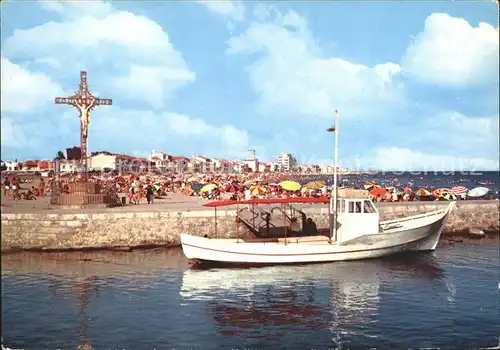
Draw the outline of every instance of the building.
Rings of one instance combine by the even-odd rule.
[[[5,161],[3,165],[4,165],[6,171],[17,171],[21,170],[21,165],[19,162],[15,161]]]
[[[247,159],[242,161],[245,165],[247,169],[246,171],[257,172],[259,171],[259,163],[258,159]]]
[[[213,172],[214,170],[214,165],[210,158],[205,157],[203,156],[197,155],[195,156],[194,156],[189,159],[188,168],[191,171],[196,173],[199,172]]]
[[[81,158],[81,148],[79,147],[73,146],[75,147],[67,148],[66,151],[66,159],[71,160],[80,160]]]
[[[156,169],[162,173],[167,173],[174,172],[175,170],[175,165],[172,160],[172,156],[167,153],[161,152],[157,152],[153,150],[150,160],[155,164]]]
[[[154,162],[152,162],[147,159],[122,154],[118,154],[107,152],[95,152],[89,158],[89,170],[112,171],[116,171],[120,173],[139,172],[148,171],[154,167]]]
[[[183,156],[172,156],[172,158],[173,172],[178,173],[183,173],[187,171],[188,171],[188,169],[189,159]]]
[[[81,163],[77,160],[73,159],[68,160],[62,159],[64,160],[60,160],[60,172],[63,173],[71,173],[81,171],[83,170]]]
[[[290,171],[297,166],[297,161],[295,157],[293,157],[293,155],[289,153],[282,153],[277,157],[277,161],[278,165],[280,171]]]

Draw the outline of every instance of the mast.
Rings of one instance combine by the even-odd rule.
[[[339,109],[335,109],[335,115],[334,126],[326,131],[335,133],[334,148],[334,178],[333,201],[333,231],[330,237],[330,244],[333,235],[334,241],[337,241],[337,210],[338,212],[337,203],[338,188],[337,185],[337,175],[338,153],[338,129]]]

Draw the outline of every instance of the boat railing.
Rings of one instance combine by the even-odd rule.
[[[397,223],[404,222],[416,219],[419,219],[440,214],[446,211],[446,209],[439,209],[425,213],[412,216],[408,217],[394,219],[383,221],[379,224],[384,225],[393,224]]]

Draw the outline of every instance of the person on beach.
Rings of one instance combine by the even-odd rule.
[[[45,195],[45,183],[43,179],[44,178],[42,178],[39,184],[38,189],[38,194],[40,197],[44,197]]]
[[[3,185],[4,185],[4,197],[5,195],[6,197],[9,192],[10,186],[11,184],[8,178],[6,178]]]
[[[154,197],[153,187],[150,185],[148,185],[146,189],[146,195],[147,203],[150,204],[153,202],[153,195]]]

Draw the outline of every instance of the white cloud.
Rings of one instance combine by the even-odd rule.
[[[3,57],[1,59],[1,101],[2,99],[1,108],[2,114],[7,113],[29,113],[49,103],[53,103],[54,97],[60,95],[62,91],[61,87],[47,76],[41,73],[33,73]]]
[[[481,23],[476,27],[471,26],[465,19],[452,17],[443,13],[434,13],[426,19],[424,29],[409,46],[402,63],[404,70],[415,78],[423,82],[445,85],[464,85],[498,81],[499,37],[498,29],[486,23]]]
[[[216,1],[204,0],[197,1],[197,2],[206,6],[209,10],[222,16],[229,19],[236,21],[240,21],[244,19],[245,8],[241,1],[233,0],[220,0]]]
[[[25,145],[28,141],[28,140],[24,132],[22,127],[15,123],[14,119],[7,117],[1,117],[1,139],[2,147],[11,147],[16,148],[21,145]]]
[[[113,10],[111,3],[112,2],[96,0],[90,1],[82,1],[53,0],[49,1],[38,1],[45,10],[57,13],[65,17],[71,17],[73,18],[80,17],[84,14],[86,14],[98,17],[99,16],[103,16],[107,14]]]
[[[216,155],[235,156],[248,146],[249,137],[247,132],[229,124],[217,125],[211,124],[199,118],[195,118],[177,113],[134,110],[114,109],[100,110],[93,120],[88,134],[97,141],[91,141],[94,145],[98,144],[111,150],[115,147],[124,147],[150,151],[154,149],[182,153],[181,149],[191,149],[195,152],[210,155]],[[75,131],[77,126],[75,120]],[[189,143],[189,147],[184,146]]]
[[[27,63],[51,62],[47,67],[59,67],[52,73],[60,75],[64,72],[77,72],[81,69],[88,69],[93,81],[98,80],[102,90],[113,90],[128,100],[143,101],[154,103],[156,107],[161,107],[163,100],[168,98],[177,88],[195,80],[195,73],[191,72],[180,54],[172,45],[167,34],[160,25],[146,17],[123,11],[109,10],[111,11],[96,10],[100,16],[94,16],[93,12],[75,17],[70,17],[60,22],[48,22],[32,28],[14,31],[13,35],[4,41],[3,54],[13,60],[22,60]],[[71,5],[56,3],[50,6],[62,6],[64,9]],[[75,1],[71,6],[78,8]],[[147,84],[138,80],[149,81]],[[65,9],[59,12],[65,13]]]
[[[498,159],[499,155],[499,116],[485,117],[469,117],[456,112],[441,112],[436,117],[427,119],[423,129],[426,131],[422,141],[428,144],[435,144],[437,148],[441,147],[454,153],[464,156],[475,156],[480,155],[485,158]]]
[[[264,112],[285,115],[290,113],[302,115],[331,117],[336,108],[349,110],[349,116],[375,115],[383,112],[381,107],[385,104],[387,108],[397,102],[404,100],[404,95],[392,86],[391,77],[400,71],[400,67],[393,63],[384,63],[371,68],[334,57],[324,57],[319,46],[310,33],[305,20],[294,11],[290,11],[283,15],[271,7],[260,6],[257,11],[258,17],[266,22],[253,22],[243,34],[231,37],[228,42],[227,54],[260,54],[260,56],[248,69],[253,88],[260,96],[261,107]]]
[[[433,117],[420,120],[416,119],[404,129],[391,127],[391,146],[368,148],[361,156],[345,158],[342,166],[360,169],[395,170],[407,171],[416,170],[435,170],[439,171],[452,170],[498,170],[500,153],[499,148],[499,117],[471,117],[455,112],[441,112]]]
[[[173,68],[158,66],[150,66],[132,65],[128,75],[116,78],[114,81],[114,86],[116,90],[125,92],[127,96],[133,95],[137,98],[147,102],[153,107],[160,108],[163,106],[163,98],[170,97],[176,87],[195,80],[195,74],[187,70],[180,68]],[[170,83],[168,85],[164,84],[166,80]]]

